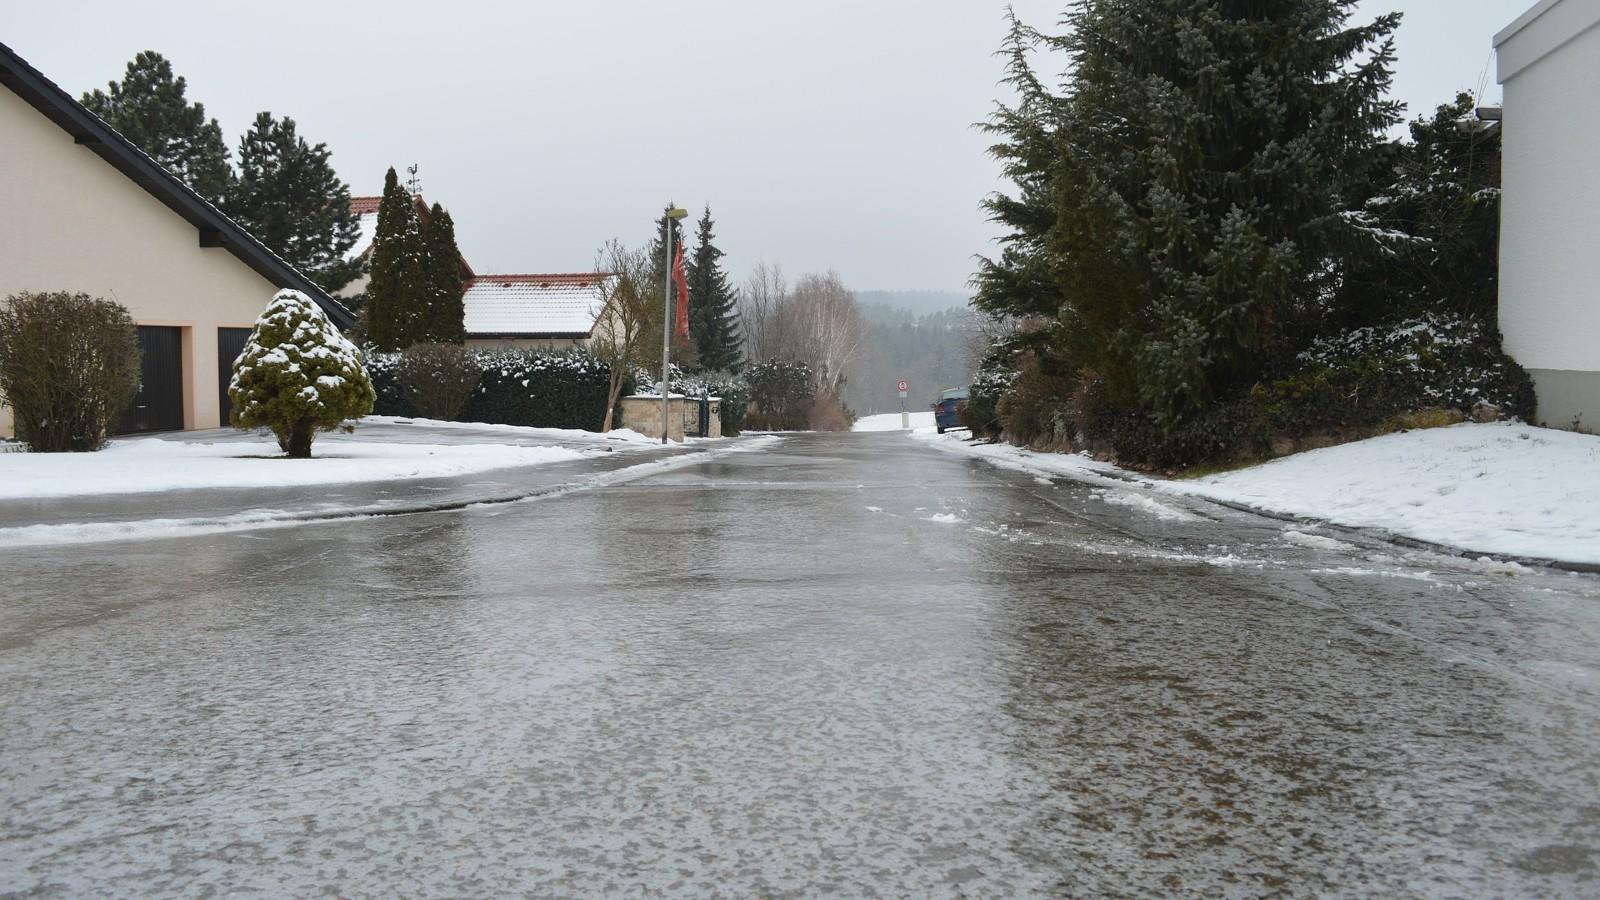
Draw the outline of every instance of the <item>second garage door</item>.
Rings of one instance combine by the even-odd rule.
[[[124,434],[182,430],[184,426],[183,393],[183,376],[181,328],[160,326],[138,326],[138,341],[141,352],[141,388],[118,425],[117,433]]]
[[[231,405],[228,394],[228,387],[231,381],[233,366],[241,353],[252,332],[252,328],[218,328],[217,345],[220,423],[224,428],[230,424]]]

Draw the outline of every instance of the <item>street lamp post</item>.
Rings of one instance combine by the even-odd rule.
[[[670,383],[670,341],[673,321],[672,295],[673,223],[687,217],[688,210],[669,206],[665,214],[665,230],[664,249],[665,257],[663,337],[663,350],[662,371],[660,387],[662,399],[661,418],[661,441],[664,446],[669,439]]]

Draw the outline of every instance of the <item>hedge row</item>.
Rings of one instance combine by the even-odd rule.
[[[1009,358],[1009,370],[986,365],[973,384],[966,417],[975,434],[1043,447],[1090,450],[1111,456],[1125,465],[1167,469],[1203,464],[1225,464],[1267,456],[1305,440],[1352,439],[1383,431],[1408,414],[1437,409],[1465,416],[1479,403],[1493,404],[1503,416],[1528,417],[1534,409],[1533,385],[1528,373],[1502,351],[1498,332],[1478,319],[1432,315],[1377,328],[1363,328],[1313,344],[1286,375],[1228,395],[1165,429],[1146,414],[1113,403],[1101,378],[1028,349]]]
[[[608,366],[586,350],[475,350],[472,354],[482,369],[481,381],[460,417],[461,421],[598,431],[604,422],[609,374]],[[378,397],[374,413],[410,417],[418,413],[406,400],[397,377],[400,354],[368,351],[366,364]]]

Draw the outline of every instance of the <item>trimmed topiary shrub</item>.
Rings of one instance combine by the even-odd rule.
[[[281,290],[261,315],[235,365],[229,388],[232,425],[242,429],[264,427],[274,431],[280,446],[290,458],[309,458],[316,432],[335,429],[344,422],[372,412],[376,395],[358,349],[341,335],[314,301],[296,290]]]
[[[114,424],[138,392],[140,381],[140,355],[136,328],[127,310],[119,304],[82,293],[51,292],[13,294],[0,312],[0,395],[12,409],[17,438],[35,452],[93,451],[103,447]]]
[[[448,421],[455,420],[466,408],[476,391],[482,376],[482,370],[474,354],[460,345],[430,343],[414,345],[402,352],[395,368],[395,378],[405,399],[422,417]]]

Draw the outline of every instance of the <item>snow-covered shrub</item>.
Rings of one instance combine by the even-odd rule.
[[[1222,397],[1174,426],[1161,427],[1150,415],[1111,403],[1101,385],[1090,385],[1081,423],[1091,449],[1109,454],[1124,464],[1162,469],[1245,460],[1301,448],[1363,438],[1382,432],[1431,422],[1460,421],[1479,401],[1496,406],[1503,415],[1525,417],[1533,411],[1533,384],[1526,371],[1502,351],[1498,333],[1478,318],[1434,314],[1380,327],[1361,328],[1317,340],[1295,360],[1295,368],[1286,375]],[[1441,410],[1449,415],[1418,414]]]
[[[401,391],[415,410],[423,417],[447,421],[457,419],[471,400],[482,378],[482,370],[475,356],[464,347],[454,344],[425,343],[413,345],[401,353],[395,372]]]
[[[609,378],[609,367],[586,350],[477,350],[468,351],[482,373],[477,386],[459,417],[463,421],[541,427],[599,430],[603,424]],[[399,375],[401,354],[372,352],[368,361],[377,395],[376,412],[387,415],[412,416],[424,414],[409,399],[402,388]]]
[[[265,427],[275,432],[281,448],[292,458],[308,458],[316,432],[335,429],[345,421],[371,413],[376,397],[359,350],[341,335],[314,301],[296,290],[280,290],[258,320],[234,367],[228,393],[232,404],[231,423],[241,429]]]
[[[803,430],[811,427],[812,405],[818,391],[816,374],[809,365],[799,362],[771,360],[752,365],[745,371],[750,388],[750,399],[744,427],[756,430]]]
[[[119,304],[80,293],[55,292],[14,294],[0,310],[0,396],[12,408],[17,437],[34,452],[93,451],[103,446],[111,429],[137,393],[140,382],[140,354],[135,326],[127,310]]]
[[[1345,428],[1370,428],[1399,413],[1425,409],[1444,409],[1468,412],[1479,402],[1491,403],[1507,416],[1528,417],[1534,409],[1533,384],[1525,370],[1502,351],[1499,334],[1483,320],[1437,313],[1379,327],[1359,328],[1335,337],[1320,339],[1298,357],[1299,370],[1256,391],[1274,431],[1296,436]]]
[[[1006,367],[1006,363],[986,359],[974,376],[968,391],[968,400],[961,408],[962,422],[974,437],[998,438],[1002,432],[997,408],[1000,400],[1016,381],[1018,373]]]

